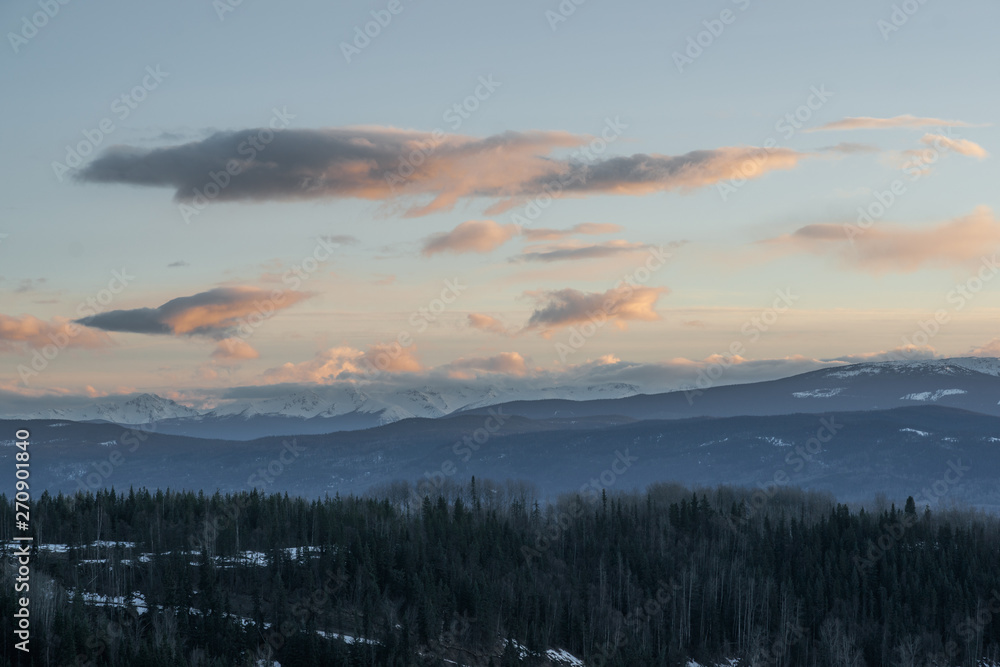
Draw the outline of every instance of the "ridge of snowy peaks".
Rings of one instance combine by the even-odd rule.
[[[77,408],[64,408],[45,410],[28,416],[34,419],[63,419],[71,421],[105,421],[120,424],[147,424],[166,419],[196,417],[200,415],[199,411],[154,394],[144,393],[128,399],[93,404]]]
[[[925,374],[929,375],[966,376],[977,373],[1000,377],[1000,358],[990,357],[961,357],[952,358],[906,361],[862,362],[824,371],[827,376],[840,379],[867,375],[890,374]]]

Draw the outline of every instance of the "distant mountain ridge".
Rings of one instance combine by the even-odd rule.
[[[8,419],[54,419],[78,422],[107,422],[124,425],[155,424],[158,431],[178,435],[244,440],[273,435],[317,434],[371,428],[411,418],[435,419],[458,414],[479,414],[501,404],[508,413],[534,419],[620,416],[640,420],[878,410],[931,403],[1000,417],[1000,358],[967,357],[935,360],[866,362],[812,371],[775,380],[743,384],[697,386],[671,392],[643,394],[636,385],[618,382],[526,389],[510,385],[467,385],[442,389],[428,386],[390,389],[353,384],[322,385],[277,396],[233,400],[209,410],[197,410],[153,394],[103,400],[84,407],[47,410],[29,414],[0,415]]]
[[[575,401],[557,400],[515,401],[500,403],[506,412],[534,419],[569,418],[602,415],[618,415],[640,420],[769,415],[847,411],[883,410],[929,403],[1000,417],[1000,358],[958,358],[922,361],[867,362],[813,371],[780,379],[747,384],[695,387],[684,390],[655,394],[643,394],[617,399]],[[471,409],[464,412],[481,413],[483,409]]]
[[[690,486],[740,485],[765,496],[787,486],[829,491],[842,501],[869,501],[880,492],[899,502],[912,494],[922,506],[946,507],[956,501],[1000,512],[1000,488],[996,483],[1000,462],[1000,417],[974,413],[920,401],[911,407],[849,412],[640,421],[611,417],[536,420],[499,413],[504,423],[480,445],[473,438],[491,418],[469,413],[437,419],[408,419],[372,429],[314,435],[270,436],[242,442],[186,437],[158,431],[140,434],[116,424],[51,421],[0,422],[0,430],[11,435],[0,439],[0,465],[13,465],[16,429],[31,431],[33,488],[73,493],[77,490],[114,487],[120,491],[133,487],[236,491],[256,488],[312,497],[365,492],[405,480],[433,493],[447,480],[466,483],[469,479],[522,480],[535,484],[544,495],[552,497],[584,487],[626,490],[674,480]],[[12,475],[0,488],[10,496],[15,481]]]
[[[79,422],[106,422],[130,426],[155,424],[159,432],[198,437],[212,437],[241,440],[273,435],[313,434],[370,428],[412,418],[438,418],[464,410],[489,406],[515,396],[527,395],[536,399],[557,398],[576,400],[600,397],[624,397],[638,394],[638,387],[625,383],[596,384],[583,387],[551,387],[524,392],[512,387],[493,386],[483,389],[464,387],[447,392],[427,387],[380,392],[347,383],[291,392],[277,397],[235,400],[210,410],[197,410],[153,394],[143,394],[125,399],[109,400],[81,407],[53,409],[31,413],[0,416],[7,419],[60,420]]]

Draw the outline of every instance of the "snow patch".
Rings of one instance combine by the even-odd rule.
[[[943,389],[932,392],[927,392],[911,393],[900,398],[900,400],[927,401],[935,402],[946,396],[965,394],[968,392],[961,389]]]
[[[829,398],[840,394],[843,390],[843,388],[821,388],[807,391],[792,392],[792,396],[796,398]]]
[[[580,659],[574,656],[564,649],[548,649],[545,653],[549,660],[559,663],[571,665],[573,667],[584,667],[585,663]]]

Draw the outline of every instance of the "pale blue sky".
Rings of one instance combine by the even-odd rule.
[[[414,310],[435,297],[444,279],[460,276],[472,287],[416,344],[423,368],[442,368],[456,359],[518,352],[534,367],[557,368],[553,344],[567,332],[499,337],[467,327],[468,313],[486,313],[519,327],[537,306],[524,292],[567,289],[602,293],[644,259],[638,254],[587,263],[511,264],[525,242],[516,238],[492,252],[420,256],[421,240],[472,219],[508,223],[511,213],[487,215],[490,198],[461,198],[454,209],[411,219],[379,201],[340,198],[214,204],[186,225],[170,188],[58,181],[51,165],[107,117],[116,127],[100,145],[167,146],[266,125],[276,108],[293,113],[292,130],[368,126],[451,131],[443,113],[474,91],[481,76],[502,84],[461,126],[458,133],[475,137],[536,130],[599,134],[607,118],[619,118],[629,126],[603,157],[649,154],[675,155],[730,146],[759,146],[772,137],[781,147],[807,152],[844,142],[872,144],[879,152],[816,155],[747,183],[725,202],[713,186],[635,196],[594,195],[556,201],[536,226],[563,229],[585,222],[618,224],[623,231],[576,242],[624,241],[657,245],[687,240],[647,286],[670,288],[656,302],[657,321],[631,321],[623,332],[608,326],[572,362],[608,356],[644,363],[702,359],[725,351],[748,317],[770,304],[775,289],[792,286],[802,301],[745,355],[759,360],[799,355],[818,359],[888,350],[944,302],[949,289],[965,280],[996,244],[914,269],[873,271],[837,262],[837,251],[770,256],[757,241],[789,234],[809,224],[849,222],[901,173],[895,151],[914,150],[933,127],[781,134],[774,124],[822,85],[834,94],[804,125],[812,127],[850,117],[889,118],[906,114],[968,123],[953,130],[991,156],[944,155],[926,176],[912,183],[881,221],[914,230],[969,215],[979,206],[997,210],[997,86],[996,3],[928,1],[886,40],[876,24],[893,13],[893,2],[796,3],[792,2],[616,3],[588,0],[553,31],[545,14],[559,3],[401,2],[403,10],[348,64],[339,46],[389,2],[349,3],[244,1],[220,20],[210,1],[170,3],[67,3],[15,53],[7,36],[0,79],[7,100],[0,165],[3,194],[0,252],[0,315],[10,318],[76,318],[76,304],[106,286],[113,270],[125,267],[137,277],[110,307],[117,309],[151,308],[221,286],[270,287],[262,277],[309,256],[319,235],[354,235],[359,243],[345,247],[301,288],[316,295],[276,315],[248,340],[261,357],[223,365],[209,360],[215,338],[110,332],[114,346],[68,350],[29,383],[31,390],[99,391],[190,389],[262,382],[266,369],[305,362],[326,348],[344,346],[362,350],[394,338]],[[939,354],[961,355],[994,339],[999,283],[988,287],[930,343]],[[0,350],[5,391],[28,391],[16,372],[39,343],[11,337]],[[680,73],[672,56],[726,9],[736,18]],[[170,74],[121,122],[111,105],[157,67]],[[40,11],[37,3],[17,1],[0,7],[3,33],[21,32],[22,18]]]

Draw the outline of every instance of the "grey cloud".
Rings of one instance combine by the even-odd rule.
[[[554,150],[581,146],[588,138],[563,132],[509,132],[482,138],[368,127],[320,129],[249,130],[216,133],[202,140],[173,146],[148,149],[131,146],[108,148],[78,172],[76,178],[90,183],[114,183],[173,188],[176,201],[198,203],[200,196],[215,201],[260,201],[347,197],[386,201],[402,197],[431,197],[429,203],[409,207],[407,215],[420,215],[452,208],[459,198],[490,197],[509,204],[530,196],[541,195],[558,182],[564,194],[604,193],[630,195],[669,190],[698,188],[742,175],[738,170],[750,160],[755,164],[750,179],[776,169],[792,169],[806,154],[783,148],[726,147],[695,151],[679,156],[637,154],[588,162],[551,157]]]

